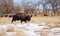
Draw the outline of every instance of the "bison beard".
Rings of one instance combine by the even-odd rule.
[[[24,17],[19,17],[18,15],[14,15],[12,19],[12,24],[13,22],[13,21],[20,20],[21,20],[21,23],[24,21],[26,24],[28,20],[28,23],[31,19],[31,16],[28,15]]]

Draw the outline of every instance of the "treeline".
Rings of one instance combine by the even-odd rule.
[[[16,13],[21,13],[22,12],[22,13],[27,13],[27,14],[44,14],[44,15],[51,15],[51,14],[54,14],[55,15],[56,14],[56,15],[60,15],[60,0],[39,0],[39,1],[37,1],[37,3],[31,1],[25,2],[25,1],[27,1],[27,0],[21,0],[21,3],[20,4],[15,4],[13,1],[13,0],[0,0],[0,14],[16,14]],[[43,7],[42,9],[38,7],[40,7],[40,4]],[[28,5],[31,4],[31,5]],[[24,2],[23,1],[24,1]]]
[[[13,4],[12,0],[0,0],[0,14],[5,14],[12,13],[14,10],[13,11],[14,7],[13,9]]]

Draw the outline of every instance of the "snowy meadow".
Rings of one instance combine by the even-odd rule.
[[[32,17],[31,21],[26,23],[25,22],[21,23],[19,22],[21,21],[14,21],[12,24],[11,21],[12,18],[6,17],[0,18],[0,36],[60,36],[60,24],[59,20],[60,22],[60,17],[58,16],[56,17]]]

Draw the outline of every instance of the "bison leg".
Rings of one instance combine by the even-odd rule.
[[[22,24],[22,19],[21,22]]]
[[[25,20],[21,20],[21,24],[23,21],[26,23],[27,23],[26,20]]]
[[[13,24],[13,21],[17,21],[16,20],[12,20],[12,22]]]
[[[25,23],[28,23],[26,21],[25,19]]]
[[[12,22],[13,24],[13,19]]]
[[[28,21],[29,23],[29,20]]]

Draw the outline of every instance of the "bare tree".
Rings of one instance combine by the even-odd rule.
[[[58,4],[58,0],[48,0],[48,3],[50,3],[52,7],[52,9],[55,15],[57,12],[57,10],[58,6],[57,8]]]
[[[1,5],[0,10],[2,14],[12,13],[14,8],[13,7],[13,0],[0,0],[0,7]]]

